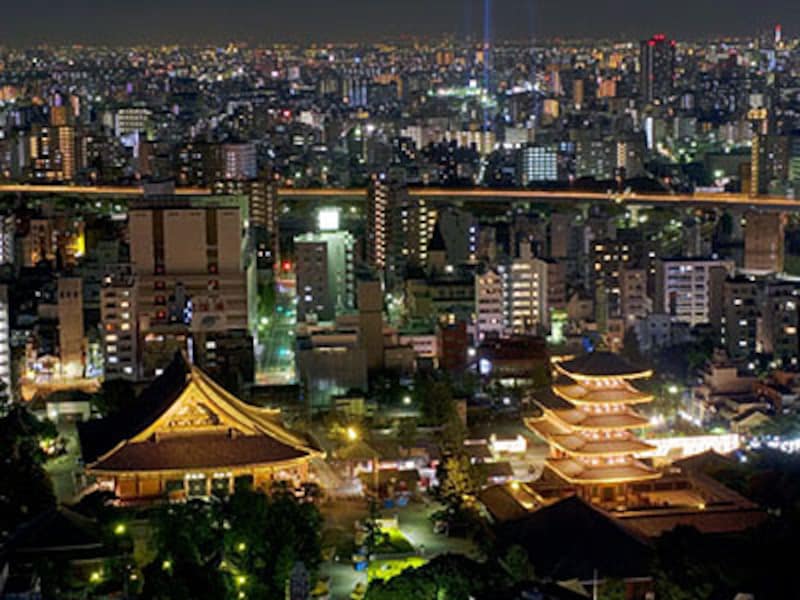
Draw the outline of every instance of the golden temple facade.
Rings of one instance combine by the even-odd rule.
[[[127,410],[104,419],[80,423],[79,432],[86,473],[124,502],[144,500],[202,497],[232,493],[237,483],[244,480],[252,487],[266,490],[276,481],[288,481],[296,484],[308,481],[310,460],[323,454],[312,441],[283,427],[279,419],[279,412],[247,404],[231,394],[198,368],[191,365],[179,354],[161,376],[157,378]]]

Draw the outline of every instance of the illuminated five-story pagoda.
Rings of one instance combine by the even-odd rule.
[[[637,413],[634,407],[653,401],[653,396],[637,389],[631,382],[650,377],[653,372],[636,368],[619,355],[604,351],[596,351],[579,357],[561,361],[554,361],[555,379],[550,389],[535,395],[535,400],[543,412],[540,416],[528,419],[525,424],[549,444],[551,453],[545,464],[560,478],[572,485],[583,498],[596,504],[611,505],[626,505],[631,500],[632,484],[658,478],[662,474],[636,458],[638,454],[652,450],[653,446],[639,439],[634,430],[649,426],[648,419]]]

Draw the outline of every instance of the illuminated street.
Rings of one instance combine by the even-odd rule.
[[[277,280],[275,288],[274,310],[259,315],[257,329],[256,349],[257,383],[264,385],[283,385],[295,382],[294,344],[294,333],[296,320],[295,303],[295,280],[289,277],[282,277]]]

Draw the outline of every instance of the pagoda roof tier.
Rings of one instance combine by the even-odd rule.
[[[576,408],[572,409],[553,410],[548,412],[555,419],[577,430],[614,430],[649,427],[651,423],[648,419],[629,409],[614,413],[591,413]]]
[[[653,446],[636,438],[631,434],[624,434],[618,438],[602,439],[593,439],[563,427],[554,422],[546,419],[528,421],[530,428],[549,443],[569,455],[590,457],[623,456],[654,450]]]
[[[636,460],[628,461],[622,464],[592,466],[574,458],[547,458],[546,465],[562,478],[570,483],[587,485],[596,484],[609,484],[624,483],[656,479],[660,477],[661,473]]]
[[[574,406],[548,388],[535,392],[533,399],[545,414],[566,427],[574,429],[601,430],[605,429],[612,430],[647,427],[650,425],[650,421],[627,406],[621,406],[615,412],[595,412]]]
[[[577,379],[605,379],[609,378],[630,379],[646,378],[652,376],[652,371],[635,366],[618,354],[606,351],[595,351],[568,360],[555,363],[555,368],[560,372]]]
[[[631,385],[620,381],[619,385],[609,386],[587,386],[580,383],[558,384],[552,387],[554,393],[570,403],[578,405],[585,404],[601,404],[605,405],[614,404],[637,404],[648,403],[653,400],[653,396],[635,389]]]
[[[264,465],[278,466],[289,462],[306,460],[323,454],[313,440],[285,429],[279,419],[279,412],[247,404],[231,394],[198,368],[188,364],[179,352],[166,370],[127,408],[113,416],[78,424],[83,459],[92,473],[105,472],[169,471],[184,469],[217,469]]]

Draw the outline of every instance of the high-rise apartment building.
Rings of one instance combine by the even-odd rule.
[[[0,380],[5,386],[7,396],[12,400],[11,361],[9,302],[8,289],[7,285],[0,285]]]
[[[410,196],[406,188],[398,183],[392,182],[384,175],[374,175],[370,183],[367,200],[367,230],[366,251],[368,264],[379,272],[383,272],[388,289],[392,289],[401,283],[408,267],[423,267],[427,264],[429,242],[433,235],[437,218],[437,211],[423,198]],[[473,243],[477,246],[477,238]]]
[[[241,344],[239,340],[246,340],[254,320],[255,262],[247,260],[248,245],[243,225],[244,199],[235,197],[215,197],[187,201],[146,199],[129,210],[129,225],[132,269],[136,279],[134,305],[136,309],[140,340],[141,377],[153,377],[174,352],[173,346],[183,347],[213,375],[236,363],[246,373],[252,369],[252,342]],[[236,338],[235,347],[242,352],[216,353],[227,337]],[[216,357],[213,361],[206,355],[210,352]]]
[[[0,214],[0,265],[10,264],[14,264],[15,255],[16,217],[13,212],[8,214]]]
[[[136,296],[136,278],[131,265],[108,265],[102,283],[100,295],[100,306],[103,350],[105,359],[104,374],[106,379],[124,379],[135,380],[139,377],[138,348],[139,344],[137,311],[135,306]]]
[[[258,171],[257,166],[257,157],[255,144],[251,143],[228,143],[222,145],[221,151],[222,155],[223,178],[227,180],[248,180],[255,179]]]
[[[669,314],[674,320],[686,323],[692,326],[710,322],[713,298],[712,274],[714,269],[721,267],[732,273],[735,265],[732,260],[683,258],[658,259],[656,266],[656,288],[654,301],[655,312]],[[720,302],[721,298],[715,301]]]
[[[86,342],[84,334],[83,303],[83,282],[81,278],[60,276],[57,283],[57,300],[59,351],[62,375],[69,377],[82,377],[84,373],[86,350]]]
[[[759,304],[761,308],[761,321],[758,330],[758,350],[771,356],[782,364],[788,366],[797,366],[800,353],[800,338],[798,334],[800,326],[800,283],[794,279],[768,279],[765,283]]]
[[[488,337],[501,337],[505,331],[505,319],[504,268],[502,273],[497,268],[490,268],[475,275],[475,312],[473,337],[478,344]]]
[[[527,145],[520,150],[520,183],[525,187],[533,182],[550,181],[557,181],[559,177],[559,161],[557,148],[553,146],[533,145]]]
[[[756,351],[758,326],[760,312],[759,307],[759,283],[752,277],[737,276],[727,279],[723,285],[723,315],[720,341],[725,349],[729,358],[735,361],[745,361],[754,356]]]
[[[625,320],[626,327],[632,324],[637,320],[646,317],[650,311],[650,303],[647,293],[647,271],[644,269],[630,268],[625,267],[620,271],[621,311],[621,317]]]
[[[662,34],[656,34],[650,39],[641,42],[639,62],[640,74],[640,93],[642,100],[646,103],[652,103],[656,101],[663,101],[671,96],[673,89],[676,53],[674,40],[669,40]]]
[[[764,273],[781,273],[784,269],[784,233],[785,215],[776,212],[760,213],[750,211],[746,214],[744,266],[745,270]]]
[[[354,240],[350,232],[338,231],[338,217],[328,225],[324,225],[325,218],[320,214],[321,231],[296,236],[294,241],[295,253],[296,282],[298,299],[297,312],[298,320],[306,320],[312,317],[318,320],[329,321],[333,320],[339,312],[353,308],[354,294],[353,254]]]
[[[145,131],[149,125],[152,111],[145,107],[126,107],[118,110],[114,116],[114,128],[116,137],[120,137],[137,132],[141,133]]]
[[[535,332],[541,328],[546,328],[549,322],[548,315],[547,294],[548,262],[532,256],[528,247],[523,246],[521,256],[510,261],[503,271],[505,304],[505,324],[507,332],[514,334],[519,334]]]
[[[213,188],[215,194],[241,196],[246,196],[248,207],[248,228],[251,241],[254,246],[259,270],[270,270],[280,262],[279,198],[279,194],[277,181],[270,177],[261,177],[250,181],[232,180],[216,181]]]
[[[390,202],[396,190],[396,186],[390,183],[384,173],[373,174],[370,180],[367,195],[366,220],[366,255],[367,263],[378,272],[382,272],[386,267],[389,248],[389,218]]]

